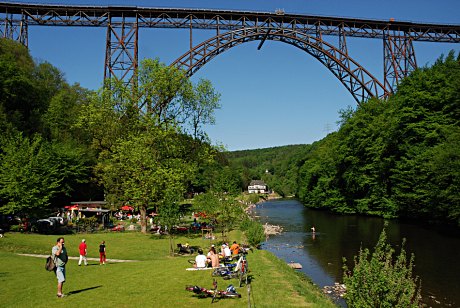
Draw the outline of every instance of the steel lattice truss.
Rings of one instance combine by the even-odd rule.
[[[245,42],[257,40],[271,40],[284,42],[294,46],[308,53],[317,59],[323,64],[338,78],[354,97],[357,102],[365,101],[369,98],[374,96],[381,97],[388,95],[382,84],[356,62],[334,46],[318,38],[310,36],[304,33],[288,29],[276,29],[256,27],[230,31],[210,39],[198,45],[175,61],[173,64],[185,70],[190,76],[206,63],[219,54],[229,49]]]
[[[212,58],[230,48],[249,41],[260,40],[259,48],[265,40],[276,40],[298,47],[313,56],[326,66],[344,85],[351,93],[358,103],[371,97],[385,97],[392,93],[399,82],[417,67],[413,45],[413,41],[460,43],[460,25],[423,24],[407,22],[358,19],[276,13],[212,10],[132,7],[44,5],[36,5],[21,3],[0,3],[0,36],[15,39],[28,46],[28,27],[33,26],[70,26],[107,27],[106,56],[104,77],[117,79],[127,83],[136,83],[136,72],[138,65],[138,28],[190,28],[190,39],[192,35],[192,29],[205,29],[215,31],[210,39],[194,47],[190,43],[190,51],[175,62],[192,74]],[[383,41],[384,55],[384,80],[382,84],[348,55],[346,37],[356,37],[380,39]],[[337,47],[325,41],[325,36],[338,38]]]

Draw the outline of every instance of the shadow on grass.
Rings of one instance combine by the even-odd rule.
[[[71,291],[66,294],[71,295],[76,294],[87,291],[95,289],[102,287],[102,285],[98,285],[100,286],[96,286],[83,289],[72,291]]]
[[[5,277],[10,276],[10,273],[6,272],[0,272],[0,277]]]

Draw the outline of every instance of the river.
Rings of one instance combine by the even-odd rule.
[[[281,234],[272,236],[261,246],[288,262],[297,262],[304,266],[301,270],[317,285],[321,287],[334,285],[335,282],[342,282],[342,258],[346,257],[350,261],[358,252],[360,247],[373,249],[383,228],[384,220],[380,218],[351,215],[344,216],[306,208],[297,200],[281,200],[265,201],[254,208],[253,213],[263,224],[267,223],[282,226],[284,230]],[[430,307],[460,307],[460,238],[452,234],[438,231],[418,225],[393,220],[389,222],[387,229],[388,240],[398,254],[403,238],[406,238],[405,250],[408,254],[415,253],[415,266],[414,273],[422,279],[422,300]],[[338,305],[346,306],[343,300],[337,300]],[[310,230],[313,225],[316,230],[315,235]],[[349,262],[349,267],[353,264]]]

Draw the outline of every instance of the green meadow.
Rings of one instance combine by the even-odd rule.
[[[297,273],[267,251],[255,250],[247,255],[251,280],[251,294],[246,286],[238,287],[237,279],[229,280],[217,279],[219,289],[224,289],[230,284],[235,285],[242,298],[238,299],[219,299],[217,303],[211,304],[211,298],[198,298],[192,293],[185,290],[185,285],[197,285],[207,288],[212,288],[211,270],[186,271],[190,265],[187,261],[195,256],[168,256],[169,238],[133,232],[103,233],[69,235],[65,236],[67,250],[70,257],[77,257],[79,244],[84,237],[88,245],[88,258],[98,258],[98,246],[102,239],[106,241],[108,259],[139,260],[135,262],[109,262],[105,265],[99,265],[99,261],[89,261],[88,266],[78,266],[78,260],[70,259],[66,267],[67,280],[64,286],[64,292],[67,296],[63,298],[56,298],[56,287],[57,283],[54,273],[44,269],[45,258],[18,255],[22,253],[44,255],[49,253],[58,236],[33,234],[7,233],[0,241],[0,302],[2,307],[61,307],[170,307],[211,306],[228,307],[276,307],[336,307],[333,303],[314,285],[304,275]],[[188,242],[192,246],[207,249],[211,243],[198,235],[175,237],[174,244]],[[239,240],[239,233],[233,231],[228,238]],[[212,244],[220,244],[216,241]]]

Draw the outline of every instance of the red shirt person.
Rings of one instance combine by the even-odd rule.
[[[80,245],[79,246],[79,252],[80,256],[78,264],[80,267],[83,260],[84,262],[84,264],[87,265],[87,256],[86,258],[87,252],[87,245],[85,239],[82,239],[82,241]]]

